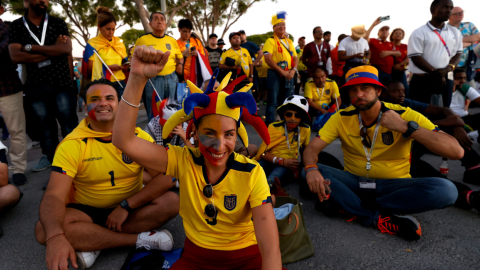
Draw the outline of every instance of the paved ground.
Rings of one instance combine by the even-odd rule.
[[[446,209],[415,215],[421,224],[423,235],[419,241],[406,241],[399,237],[382,234],[374,227],[365,228],[355,222],[347,222],[340,218],[329,218],[320,213],[315,212],[312,201],[305,201],[300,198],[297,185],[293,184],[286,187],[288,192],[303,203],[306,225],[315,249],[315,255],[308,259],[285,266],[289,269],[445,269],[480,269],[480,213],[474,210],[467,211],[452,207]],[[0,214],[0,224],[6,234],[0,238],[0,269],[47,269],[44,262],[45,248],[37,243],[34,237],[33,229],[38,217],[38,208],[43,193],[42,186],[49,176],[50,170],[34,173],[30,171],[42,155],[38,146],[28,151],[27,184],[21,187],[24,197],[20,204],[9,212]],[[127,247],[103,251],[91,269],[120,269],[128,253]],[[164,227],[173,233],[176,248],[182,247],[185,239],[181,218],[178,216]],[[449,161],[450,170],[449,179],[462,181],[464,170],[459,161]],[[335,142],[325,150],[343,161],[339,140]],[[442,160],[437,156],[427,155],[423,158],[437,168]],[[248,126],[252,143],[260,144],[260,140],[257,134]],[[141,111],[137,126],[144,127],[146,123],[145,112]],[[475,142],[474,148],[480,152],[480,146]],[[480,187],[470,186],[476,191]],[[9,144],[8,140],[4,143]]]

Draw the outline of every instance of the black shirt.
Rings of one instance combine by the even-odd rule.
[[[27,76],[27,80],[26,85],[44,86],[49,85],[60,87],[71,87],[70,69],[69,68],[68,56],[62,56],[58,57],[50,57],[51,64],[50,65],[39,68],[37,63],[32,63],[26,64]],[[28,44],[39,45],[30,34],[30,33],[23,23],[23,19],[22,17],[10,23],[9,44],[15,43],[24,46]],[[62,19],[48,15],[48,23],[44,45],[55,45],[58,36],[63,35],[69,36],[68,28],[66,24]],[[40,41],[45,20],[42,19],[42,22],[39,27],[32,23],[27,17],[26,12],[25,18],[32,33],[34,33]]]
[[[211,48],[207,46],[206,48],[209,54],[209,57],[208,57],[211,68],[214,70],[219,67],[219,63],[223,50],[217,47],[216,49],[211,49]]]
[[[250,41],[246,41],[246,42],[240,45],[243,48],[247,49],[252,59],[252,61],[255,61],[256,55],[259,50],[260,52],[260,47],[259,47],[254,43]]]

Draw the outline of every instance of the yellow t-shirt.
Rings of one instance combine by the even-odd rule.
[[[252,218],[252,208],[271,202],[270,193],[265,174],[262,167],[255,161],[236,153],[231,154],[227,163],[227,170],[222,177],[213,187],[213,197],[209,199],[203,195],[203,189],[207,184],[206,179],[208,179],[203,157],[198,148],[192,148],[167,145],[168,165],[166,173],[180,180],[180,214],[183,220],[186,235],[194,244],[203,248],[215,250],[236,250],[248,247],[257,243]],[[216,218],[209,218],[204,212],[206,205],[213,202],[217,212]]]
[[[165,76],[175,72],[176,68],[176,63],[175,59],[182,59],[183,57],[181,52],[175,39],[172,37],[166,34],[162,37],[156,37],[151,33],[140,36],[136,41],[135,46],[140,46],[144,45],[153,47],[157,50],[160,50],[164,52],[169,51],[171,52],[169,59],[167,63],[164,68],[157,76]]]
[[[307,98],[313,99],[314,103],[320,106],[326,103],[326,107],[321,107],[326,109],[332,101],[334,99],[340,97],[339,89],[335,81],[327,79],[325,83],[325,88],[317,88],[313,80],[308,81],[305,85],[304,97]],[[320,100],[320,95],[322,96]],[[322,94],[323,91],[323,96]]]
[[[299,60],[298,61],[298,71],[306,71],[307,69],[307,68],[303,62],[301,60],[303,53],[303,49],[301,49],[299,48],[300,53],[297,53],[297,56]]]
[[[331,116],[324,126],[319,132],[317,136],[327,143],[332,143],[335,139],[340,138],[342,149],[344,156],[345,170],[358,176],[366,177],[367,173],[366,166],[367,161],[360,135],[358,111],[353,105]],[[401,133],[390,130],[382,126],[380,126],[372,154],[371,161],[371,168],[369,172],[369,178],[381,179],[402,178],[411,178],[410,173],[410,158],[412,139],[410,138],[405,139]],[[404,120],[417,122],[419,126],[428,130],[437,130],[437,127],[421,114],[413,110],[398,105],[382,102],[382,111],[389,109],[398,113]],[[367,129],[368,136],[373,140],[376,121]]]
[[[102,49],[97,51],[100,56],[103,60],[108,66],[116,64],[121,66],[122,64],[122,58],[113,48],[109,47],[108,48]],[[118,70],[116,71],[112,71],[115,77],[111,75],[110,81],[115,82],[117,82],[116,81],[115,76],[116,78],[120,81],[125,80],[125,75],[123,71],[122,70]],[[91,56],[89,60],[95,61],[96,56],[95,54]],[[125,51],[126,53],[126,48]]]
[[[269,68],[266,62],[264,57],[263,56],[261,60],[262,64],[263,65],[256,67],[256,69],[258,73],[258,77],[262,78],[266,78],[267,76],[268,70]]]
[[[273,37],[268,38],[263,47],[264,54],[268,53],[272,55],[272,60],[280,66],[284,65],[288,66],[288,70],[292,69],[292,58],[297,56],[292,40],[288,40],[288,49],[282,44],[282,40],[285,45],[287,44],[286,39],[282,39],[277,43]]]
[[[82,204],[100,208],[112,208],[118,206],[121,201],[130,197],[140,191],[143,185],[143,167],[130,159],[109,141],[103,141],[98,138],[86,138],[84,139],[69,140],[61,143],[56,151],[52,166],[52,171],[58,172],[69,176],[73,178],[73,185],[75,190],[72,203]],[[155,141],[146,132],[141,131],[137,136],[153,143]]]
[[[284,121],[275,122],[269,125],[268,129],[272,142],[277,141],[278,138],[281,142],[275,145],[271,148],[269,148],[269,153],[275,156],[280,158],[291,159],[298,159],[298,136],[297,129],[288,132],[288,139],[290,146],[290,150],[285,139],[285,126],[284,128],[285,121]],[[300,143],[303,148],[309,145],[311,131],[310,127],[304,123],[300,123],[299,127],[300,129]]]
[[[222,53],[219,63],[220,64],[225,64],[226,58],[228,57],[234,59],[235,59],[235,65],[237,65],[241,66],[244,73],[248,77],[250,73],[250,65],[252,64],[252,60],[250,55],[247,49],[241,48],[239,50],[235,50],[231,47],[230,49]]]

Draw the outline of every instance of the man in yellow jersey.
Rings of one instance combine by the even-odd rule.
[[[271,22],[273,26],[274,35],[266,41],[263,49],[265,61],[269,67],[267,78],[268,94],[267,98],[266,113],[265,112],[267,126],[274,121],[276,109],[278,105],[278,101],[284,100],[291,95],[294,89],[294,83],[293,79],[295,75],[295,69],[298,64],[297,54],[292,41],[288,39],[286,32],[286,27],[285,23],[286,17],[286,12],[280,12],[273,16]]]
[[[454,185],[446,179],[430,177],[412,179],[410,175],[410,152],[412,141],[417,141],[434,153],[452,160],[458,160],[465,154],[456,139],[441,131],[425,117],[419,113],[408,108],[379,101],[378,97],[386,88],[378,80],[378,70],[370,66],[361,66],[351,69],[346,75],[346,83],[342,88],[347,88],[353,105],[334,114],[311,142],[304,152],[304,159],[306,180],[311,192],[318,194],[319,200],[316,207],[330,214],[334,213],[347,212],[356,217],[365,226],[373,224],[383,233],[396,234],[409,239],[419,239],[421,235],[421,226],[415,218],[405,215],[443,208],[453,205],[457,198],[457,191]],[[340,138],[344,155],[345,171],[338,170],[317,163],[318,154],[337,138]],[[325,178],[330,180],[331,196],[325,201]]]
[[[302,59],[303,52],[305,47],[305,37],[303,36],[298,39],[298,46],[296,47],[296,51],[298,59],[298,69],[297,67],[298,73],[296,74],[295,81],[295,90],[294,88],[295,95],[299,95],[300,89],[300,88],[304,89],[304,86],[307,80],[307,68],[301,59]],[[297,83],[298,76],[300,76],[300,83]]]
[[[152,117],[152,97],[155,89],[161,100],[168,98],[173,98],[175,95],[176,87],[178,80],[182,81],[184,59],[182,54],[175,39],[165,33],[166,29],[166,20],[164,14],[159,12],[155,12],[150,15],[150,22],[149,24],[152,28],[153,32],[140,36],[136,41],[135,46],[145,45],[154,47],[156,50],[160,50],[164,52],[169,51],[171,52],[169,60],[163,70],[155,77],[150,79],[145,86],[143,98],[144,103],[147,113],[148,120],[150,121]]]
[[[112,144],[111,140],[114,121],[119,102],[118,90],[113,83],[103,78],[91,83],[82,94],[87,104],[88,118],[84,119],[60,144],[55,154],[49,184],[41,202],[39,211],[40,219],[36,226],[35,232],[38,242],[47,246],[46,255],[47,266],[51,269],[64,268],[69,257],[74,267],[78,264],[83,268],[90,268],[102,249],[124,246],[133,246],[151,249],[171,250],[173,246],[173,238],[167,230],[159,231],[155,230],[177,215],[179,211],[179,198],[174,192],[167,192],[172,186],[171,177],[149,171],[154,178],[143,190],[142,178],[144,169]],[[135,128],[136,136],[153,144],[153,139],[139,128]],[[78,261],[74,258],[77,250]]]
[[[232,32],[229,36],[229,40],[231,45],[230,49],[222,53],[219,64],[219,68],[228,72],[233,72],[232,79],[245,75],[247,76],[243,81],[236,85],[235,90],[239,90],[249,83],[253,83],[253,77],[254,79],[253,70],[252,59],[247,49],[240,47],[241,43],[241,34],[238,32]],[[248,93],[252,94],[251,88],[250,90],[249,88]]]

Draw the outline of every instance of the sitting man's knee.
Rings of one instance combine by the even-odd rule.
[[[35,229],[35,235],[36,239],[40,244],[45,245],[46,243],[44,228],[40,221],[40,220],[36,222]]]
[[[163,209],[167,208],[166,209],[165,211],[168,216],[172,218],[179,214],[179,202],[180,204],[179,196],[174,192],[169,191],[158,197],[152,201],[152,204],[156,204],[163,208]]]
[[[432,181],[436,181],[432,184],[430,193],[438,199],[439,208],[442,208],[450,206],[454,204],[458,197],[458,191],[455,185],[450,181],[446,179],[440,178],[436,178]]]
[[[21,194],[20,190],[15,186],[11,184],[7,184],[6,186],[1,187],[2,191],[1,193],[2,195],[2,200],[6,200],[2,203],[6,206],[5,207],[11,206],[17,203],[20,198]]]

